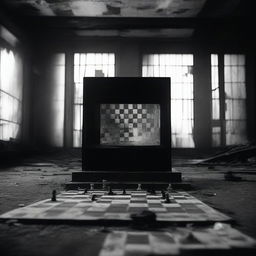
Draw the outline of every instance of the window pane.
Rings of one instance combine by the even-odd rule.
[[[233,55],[226,54],[224,57],[224,61],[225,73],[224,80],[226,100],[225,99],[226,107],[225,115],[226,123],[226,145],[239,144],[243,144],[247,142],[246,135],[246,99],[245,76],[245,56],[232,54]]]
[[[7,141],[11,138],[17,138],[19,137],[22,112],[22,90],[23,86],[22,81],[23,81],[22,72],[23,67],[21,57],[13,51],[2,48],[0,48],[0,140],[4,140]]]
[[[219,121],[220,117],[220,103],[219,76],[218,57],[218,55],[216,54],[211,54],[211,78],[212,98],[212,118],[213,122]],[[221,140],[221,129],[220,125],[219,127],[214,126],[212,129],[212,146],[220,146]]]
[[[48,125],[50,130],[50,142],[52,146],[59,147],[63,147],[64,135],[64,116],[65,94],[65,53],[56,53],[58,54],[53,54],[51,60],[50,58],[49,67],[50,73],[49,80],[51,91],[52,92],[50,97],[51,107],[51,113],[53,113],[49,116],[50,120]]]
[[[115,54],[111,53],[75,53],[74,56],[74,106],[73,110],[74,115],[73,128],[73,147],[82,147],[82,134],[83,112],[83,77],[115,77]]]
[[[144,77],[171,77],[171,118],[172,140],[172,147],[194,147],[193,132],[194,121],[193,100],[194,99],[193,92],[193,74],[192,70],[193,64],[193,54],[148,54],[143,56],[143,62],[142,73]]]

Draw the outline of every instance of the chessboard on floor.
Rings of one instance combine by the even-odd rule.
[[[256,241],[235,229],[231,228],[228,224],[216,223],[213,227],[203,228],[183,228],[179,227],[170,229],[162,232],[156,231],[114,231],[107,235],[99,255],[102,256],[109,256],[116,255],[120,256],[167,255],[235,255],[254,255],[256,247]]]
[[[210,207],[186,192],[174,192],[166,193],[169,199],[163,198],[163,194],[159,191],[155,191],[153,194],[146,191],[126,191],[124,195],[122,191],[113,191],[112,196],[108,191],[98,190],[89,190],[86,193],[81,190],[63,192],[56,196],[56,202],[54,194],[52,199],[48,199],[37,202],[24,207],[13,210],[4,214],[0,215],[0,219],[4,220],[9,219],[17,219],[23,221],[38,222],[43,221],[47,221],[56,223],[61,222],[90,222],[103,220],[106,225],[108,221],[112,224],[116,222],[119,224],[123,222],[132,221],[132,215],[140,213],[144,211],[149,211],[155,213],[156,219],[159,223],[172,222],[178,223],[199,222],[226,222],[231,221],[231,218]]]

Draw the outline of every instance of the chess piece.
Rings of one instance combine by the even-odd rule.
[[[122,193],[124,195],[126,195],[126,191],[124,187]]]
[[[112,189],[110,185],[109,188],[108,195],[114,195],[114,191],[113,193]]]
[[[52,196],[51,201],[55,202],[56,200],[57,202],[56,195],[56,190],[53,190],[52,192]]]
[[[138,184],[137,191],[143,190],[141,188],[141,184]]]
[[[167,189],[168,192],[171,192],[172,191],[172,187],[171,183],[169,183]]]
[[[171,203],[169,196],[168,192],[167,194],[166,192],[165,199],[164,203]]]
[[[94,194],[92,194],[91,199],[91,201],[96,201],[96,195]]]
[[[90,185],[90,190],[94,190],[94,184],[92,182]]]
[[[164,190],[161,190],[162,198],[163,199],[165,199],[166,195],[164,194],[166,194]]]
[[[86,194],[88,191],[86,187],[85,186],[83,194]]]

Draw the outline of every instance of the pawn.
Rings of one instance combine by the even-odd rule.
[[[56,190],[53,190],[52,192],[52,196],[51,201],[55,201],[53,202],[57,201],[56,196]]]
[[[91,199],[91,201],[96,201],[96,195],[94,194],[92,194]]]
[[[164,203],[171,203],[169,196],[168,192],[167,194],[166,192],[165,199]]]
[[[87,188],[84,188],[84,190],[83,194],[86,194],[88,192]]]
[[[109,188],[108,195],[114,195],[114,191],[113,193],[112,189],[110,185]]]
[[[163,199],[167,198],[166,197],[166,194],[164,190],[161,190],[162,198]]]
[[[137,191],[140,191],[141,189],[141,184],[138,184]]]
[[[124,195],[126,195],[126,189],[124,187],[122,193]]]
[[[167,191],[171,192],[172,191],[172,187],[171,183],[169,183],[167,189]]]
[[[94,190],[94,184],[92,182],[90,185],[90,190]]]

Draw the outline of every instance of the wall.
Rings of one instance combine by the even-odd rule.
[[[211,94],[210,53],[244,53],[250,56],[255,56],[253,52],[249,51],[246,45],[240,45],[231,41],[222,42],[210,40],[203,40],[199,41],[191,40],[182,41],[162,39],[134,39],[120,38],[122,39],[100,38],[74,39],[62,40],[55,38],[45,40],[41,38],[35,49],[33,62],[36,66],[37,74],[33,74],[33,113],[33,131],[36,145],[52,146],[52,129],[49,128],[50,124],[50,114],[53,110],[51,102],[51,93],[49,89],[50,82],[46,70],[49,66],[48,60],[56,53],[65,53],[66,59],[66,71],[65,75],[66,83],[65,94],[66,92],[65,107],[66,113],[64,123],[64,147],[72,147],[72,111],[73,61],[73,52],[114,52],[116,55],[116,76],[141,76],[141,61],[143,53],[190,53],[194,54],[194,76],[195,124],[194,129],[196,147],[200,149],[206,149],[211,147],[211,101],[210,103]],[[255,90],[253,89],[255,84],[255,79],[252,73],[255,69],[255,59],[250,57],[249,67],[248,92],[252,92],[248,98],[248,122],[249,136],[250,140],[254,140],[256,127],[253,109],[255,108]]]

